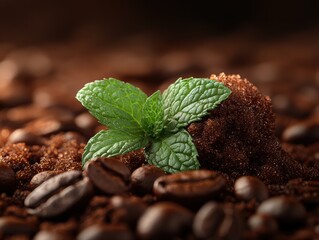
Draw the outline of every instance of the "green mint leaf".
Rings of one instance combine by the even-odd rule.
[[[162,98],[160,91],[157,91],[149,97],[147,99],[144,105],[142,113],[142,126],[145,132],[151,137],[156,138],[162,131],[164,127],[164,112]]]
[[[110,129],[111,130],[103,130],[98,133],[89,140],[85,148],[84,153],[82,157],[82,165],[84,166],[86,162],[93,158],[100,157],[110,157],[130,152],[139,149],[143,148],[147,145],[148,141],[143,135],[137,135],[122,131],[118,130],[114,130]]]
[[[221,83],[214,80],[203,78],[191,78],[184,79],[178,79],[174,84],[170,85],[168,89],[163,92],[164,116],[164,123],[168,132],[176,132],[182,127],[186,126],[192,122],[199,120],[204,116],[207,115],[209,110],[213,109],[230,95],[231,91]]]
[[[147,95],[137,88],[129,84],[110,77],[109,79],[98,80],[94,82],[86,84],[77,94],[76,97],[90,112],[93,115],[104,125],[105,125],[110,129],[117,129],[132,133],[143,132],[141,125],[142,108],[146,100]]]
[[[157,166],[161,168],[166,172],[173,173],[181,171],[191,170],[198,169],[200,165],[197,159],[198,154],[195,146],[190,135],[186,130],[183,129],[178,132],[174,134],[167,136],[162,139],[156,140],[153,141],[150,146],[145,149],[146,158],[149,163]]]

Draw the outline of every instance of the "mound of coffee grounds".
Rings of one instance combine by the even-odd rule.
[[[212,74],[211,78],[223,83],[232,90],[230,97],[223,102],[219,107],[211,111],[210,115],[203,121],[193,123],[187,128],[192,136],[199,153],[199,159],[203,168],[214,169],[228,174],[235,179],[243,175],[255,175],[259,177],[264,181],[268,183],[283,183],[290,179],[304,176],[308,169],[303,169],[303,166],[289,156],[281,147],[275,135],[275,117],[272,110],[270,98],[262,95],[254,85],[245,79],[241,79],[239,75],[229,75],[221,74],[218,76]],[[309,177],[319,179],[319,169]]]

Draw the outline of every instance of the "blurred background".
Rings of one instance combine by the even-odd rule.
[[[256,84],[263,93],[271,96],[280,124],[286,125],[319,114],[319,1],[277,1],[273,0],[249,1],[199,1],[195,2],[179,1],[101,1],[97,0],[85,1],[67,0],[62,2],[34,0],[27,1],[7,0],[0,0],[0,106],[4,109],[17,106],[37,106],[41,108],[48,108],[59,106],[71,108],[76,114],[84,110],[74,98],[77,91],[87,82],[111,76],[135,84],[149,94],[159,88],[163,89],[170,82],[180,77],[208,77],[213,73],[239,74]],[[17,116],[5,112],[0,119],[3,123]]]

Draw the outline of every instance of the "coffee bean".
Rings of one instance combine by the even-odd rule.
[[[152,165],[144,165],[144,166],[137,168],[131,175],[131,181],[132,191],[137,194],[143,195],[144,194],[151,194],[153,191],[153,185],[156,179],[166,174],[165,173],[162,169]]]
[[[25,234],[29,235],[34,233],[36,230],[36,226],[30,223],[25,220],[15,217],[10,216],[6,216],[4,217],[0,217],[0,233],[5,234],[3,235],[20,234]]]
[[[195,236],[200,239],[205,238],[211,237],[216,235],[217,231],[220,226],[225,215],[223,208],[218,203],[210,201],[203,205],[196,214],[194,219],[193,226],[193,231]]]
[[[314,230],[310,228],[311,229],[302,229],[298,230],[291,235],[289,239],[290,240],[315,240],[319,239],[319,234],[317,234]]]
[[[51,178],[61,173],[62,172],[56,171],[43,171],[33,176],[30,182],[31,187],[34,188],[38,187],[41,184]]]
[[[134,228],[139,218],[143,213],[145,210],[147,206],[142,200],[141,198],[133,196],[128,197],[120,196],[116,195],[118,196],[113,196],[110,200],[110,206],[111,206],[113,210],[112,219],[112,223],[125,223],[133,227]]]
[[[289,189],[290,189],[297,194],[298,194],[299,200],[308,208],[315,208],[318,206],[319,202],[319,181],[306,181],[299,179],[295,179],[290,181],[289,181],[287,185]]]
[[[249,201],[253,199],[255,199],[258,201],[262,201],[268,198],[268,190],[265,184],[260,180],[256,177],[250,176],[243,176],[236,180],[236,181],[234,185],[234,190],[237,197],[245,201]]]
[[[71,131],[75,129],[75,127],[72,121],[67,120],[65,121],[61,119],[49,117],[42,117],[44,118],[40,118],[28,123],[25,127],[25,130],[39,136],[45,136],[50,135],[56,133],[60,131]]]
[[[12,193],[15,190],[16,186],[16,178],[15,173],[12,168],[11,168],[6,164],[4,162],[0,162],[0,193],[4,192],[8,193]]]
[[[14,62],[17,65],[18,69],[19,77],[28,79],[33,78],[43,77],[51,73],[52,71],[52,64],[51,60],[42,50],[34,48],[24,48],[26,49],[22,49],[11,52],[7,57],[6,60]]]
[[[257,210],[257,213],[262,214],[266,214],[272,216],[277,219],[280,225],[285,227],[288,226],[293,226],[302,224],[304,220],[306,217],[306,211],[302,204],[299,203],[296,199],[292,197],[282,196],[278,196],[265,200],[265,201],[261,203]]]
[[[73,239],[72,237],[65,234],[63,234],[52,231],[43,230],[39,232],[34,236],[33,240],[61,240],[61,239],[65,240],[69,240]]]
[[[254,214],[256,215],[252,215],[248,220],[248,224],[251,230],[255,231],[256,232],[260,235],[270,235],[274,233],[278,230],[278,225],[276,219],[275,220],[272,216],[263,214]]]
[[[290,143],[297,144],[311,144],[319,141],[319,117],[304,121],[291,125],[286,128],[282,134],[282,137],[283,141]]]
[[[89,113],[87,113],[86,112],[78,115],[75,119],[75,123],[78,127],[86,132],[90,132],[94,130],[97,126],[98,125],[98,121]]]
[[[76,239],[79,240],[103,240],[107,239],[118,240],[134,240],[133,235],[127,227],[123,225],[117,225],[99,224],[95,224],[81,231],[78,235]]]
[[[202,203],[214,198],[218,197],[223,191],[226,185],[226,179],[218,173],[213,171],[205,170],[196,170],[194,171],[187,171],[163,176],[157,179],[154,183],[154,191],[156,195],[160,198],[165,199],[176,201],[187,205],[194,204]]]
[[[128,190],[128,182],[130,175],[130,171],[125,164],[113,158],[98,158],[92,160],[87,166],[86,171],[89,178],[97,188],[107,194],[119,194],[124,192]]]
[[[0,85],[0,93],[1,91],[0,98],[0,106],[9,107],[13,107],[18,105],[25,104],[29,103],[31,100],[31,96],[30,92],[28,88],[25,84],[18,82],[10,82],[10,84],[4,85]]]
[[[55,176],[44,182],[30,193],[25,200],[24,205],[30,209],[28,209],[30,213],[42,217],[51,217],[63,214],[65,212],[80,202],[86,199],[93,192],[93,188],[91,184],[87,178],[81,179],[82,172],[73,170]]]
[[[18,143],[23,142],[27,145],[42,145],[44,144],[44,140],[40,137],[32,133],[27,131],[24,129],[17,129],[11,133],[8,139],[8,142],[11,143]]]
[[[181,206],[174,203],[168,202],[161,202],[147,208],[145,212],[141,217],[138,222],[137,229],[138,236],[142,239],[164,239],[162,238],[174,239],[180,236],[186,235],[190,231],[193,218],[193,214],[187,209]]]
[[[218,233],[218,238],[228,240],[237,240],[242,239],[242,235],[244,230],[243,221],[242,217],[241,216],[237,210],[231,205],[226,205],[225,204],[224,209],[225,216],[219,228]]]

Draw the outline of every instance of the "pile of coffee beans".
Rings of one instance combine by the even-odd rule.
[[[21,48],[10,45],[0,45],[0,239],[9,240],[75,239],[82,240],[113,239],[248,239],[319,239],[319,99],[318,38],[301,36],[276,42],[250,41],[239,36],[220,39],[206,39],[184,44],[171,42],[169,46],[146,36],[142,36],[137,39],[128,39],[117,45],[88,44],[79,40],[72,40],[68,43],[56,43],[44,44],[36,48]],[[208,77],[214,72],[239,73],[250,80],[254,86],[237,75],[220,74],[213,77],[233,86],[234,97],[203,120],[188,127],[200,155],[201,169],[167,175],[161,169],[147,164],[142,150],[111,158],[96,158],[82,168],[81,158],[86,142],[97,132],[104,129],[75,99],[75,94],[85,83],[99,78],[112,76],[132,83],[150,94],[157,89],[164,89],[179,77],[197,76]]]

